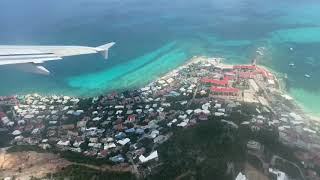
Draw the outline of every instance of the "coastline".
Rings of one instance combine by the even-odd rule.
[[[260,67],[266,70],[272,74],[276,79],[279,85],[279,89],[282,94],[288,96],[292,98],[291,102],[294,106],[293,112],[297,112],[298,113],[304,117],[309,119],[313,121],[320,122],[320,116],[311,112],[306,108],[304,104],[300,102],[295,98],[284,88],[285,84],[284,80],[283,79],[283,73],[274,71],[274,70],[266,66],[262,65],[257,65]],[[174,77],[180,70],[189,66],[189,65],[197,63],[202,61],[206,61],[210,59],[214,60],[218,60],[219,64],[219,65],[226,66],[230,66],[234,64],[226,64],[222,62],[224,58],[211,57],[201,56],[194,56],[188,60],[184,63],[176,68],[155,79],[149,83],[144,86],[140,87],[140,88],[148,86],[162,79],[168,79]]]
[[[312,120],[319,122],[320,122],[320,115],[316,114],[316,113],[309,110],[303,103],[299,101],[295,98],[294,98],[292,94],[285,89],[285,83],[283,78],[284,76],[284,74],[280,72],[277,72],[272,69],[268,67],[263,65],[258,65],[261,67],[267,70],[273,74],[276,77],[279,84],[279,89],[282,93],[291,97],[292,97],[292,102],[295,106],[298,111]]]
[[[175,75],[179,71],[184,68],[188,67],[189,65],[193,64],[206,60],[208,60],[208,57],[204,56],[194,56],[188,60],[184,63],[176,68],[168,72],[161,76],[160,76],[154,80],[150,83],[148,84],[151,84],[160,80],[161,79],[166,79],[171,77]],[[212,57],[212,58],[209,59],[221,60],[220,61],[224,58],[220,58]]]
[[[154,83],[162,79],[168,79],[174,76],[178,72],[182,69],[187,67],[191,64],[197,63],[203,61],[210,59],[217,60],[221,63],[218,63],[223,66],[229,66],[233,64],[226,63],[226,64],[222,62],[224,58],[213,57],[199,56],[194,56],[188,59],[182,64],[175,68],[159,76],[150,82],[145,84],[145,85],[130,88],[126,89],[122,89],[114,90],[115,91],[120,91],[134,89],[138,89],[149,85]],[[284,94],[289,96],[293,98],[292,101],[299,113],[306,116],[312,120],[314,120],[318,122],[320,122],[320,116],[309,110],[303,103],[299,101],[295,98],[284,88],[285,84],[284,80],[283,79],[283,73],[274,71],[274,70],[266,66],[262,65],[257,65],[262,68],[265,69],[275,76],[277,82],[278,82],[279,86],[279,90]],[[61,93],[60,94],[54,93],[50,94],[34,93],[28,93],[24,94],[16,94],[16,96],[23,96],[33,94],[38,94],[42,96],[65,96],[65,94]],[[70,95],[70,97],[82,98],[95,97],[100,95],[112,92],[113,91],[106,91],[106,92],[94,95],[84,96],[80,96],[82,95],[76,96]]]
[[[262,68],[265,69],[275,76],[277,83],[278,81],[279,86],[279,90],[285,95],[287,95],[293,98],[292,101],[292,102],[295,106],[296,109],[294,109],[299,111],[299,112],[313,120],[316,120],[320,122],[320,116],[318,116],[314,114],[311,113],[313,112],[308,112],[308,109],[300,102],[291,96],[291,95],[284,87],[285,82],[283,80],[282,73],[274,71],[274,70],[266,66],[262,65],[257,65]],[[203,61],[203,60],[207,60],[205,56],[195,56],[192,58],[183,65],[180,67],[168,73],[164,76],[158,79],[168,78],[167,77],[167,76],[171,76],[178,71],[183,68],[191,64]],[[227,66],[232,64],[225,64],[221,62],[220,63],[222,65],[224,65]],[[223,60],[223,58],[212,58],[215,59]]]
[[[213,117],[222,118],[228,117],[233,110],[226,111],[226,108],[241,106],[246,112],[246,105],[254,105],[257,112],[252,114],[252,119],[240,124],[254,126],[263,124],[268,128],[272,125],[276,131],[282,131],[284,127],[295,130],[296,125],[300,125],[303,131],[314,132],[312,120],[319,120],[302,109],[293,98],[289,97],[281,84],[281,74],[275,73],[265,67],[252,64],[231,65],[221,62],[222,58],[218,58],[202,56],[194,56],[178,67],[158,77],[149,84],[139,86],[128,92],[120,91],[113,94],[102,94],[87,103],[86,99],[64,96],[50,96],[44,97],[33,94],[27,95],[21,99],[12,99],[22,104],[13,108],[16,113],[28,120],[31,114],[25,113],[27,108],[30,112],[41,107],[43,114],[33,115],[37,118],[42,115],[56,117],[57,113],[77,120],[69,124],[62,124],[59,118],[49,122],[58,129],[63,129],[62,133],[46,132],[46,136],[39,136],[35,143],[24,140],[31,137],[16,138],[26,129],[20,131],[12,129],[12,134],[16,136],[14,142],[36,145],[42,148],[55,148],[63,151],[68,150],[80,153],[90,158],[107,158],[97,163],[107,163],[112,162],[121,164],[129,162],[133,164],[133,173],[140,177],[142,172],[136,169],[145,162],[143,158],[148,154],[140,155],[138,163],[134,162],[131,155],[135,153],[134,149],[124,153],[118,150],[123,148],[127,143],[138,143],[132,135],[147,136],[154,139],[153,148],[162,143],[161,139],[156,137],[160,134],[160,127],[168,130],[173,126],[184,128],[191,127],[198,123],[209,120]],[[88,149],[84,149],[71,144],[69,133],[78,138],[82,137],[82,143],[87,143]],[[103,135],[97,126],[106,127],[102,124],[110,124],[110,122],[120,124],[116,126],[107,126],[113,129]],[[84,141],[91,134],[79,132],[80,128],[97,129],[92,131],[97,138],[89,139],[88,143]],[[181,115],[181,109],[170,108],[172,103],[174,107],[178,105],[186,106],[185,115]],[[78,164],[84,162],[76,160],[77,165],[84,165],[93,169],[90,163],[98,160],[91,159],[85,164]],[[159,136],[165,141],[171,137],[171,131],[168,133],[164,133]],[[96,122],[95,127],[86,126],[86,122],[91,120]],[[158,153],[157,149],[148,156],[158,158]],[[174,97],[184,97],[186,101],[180,101]],[[167,112],[177,112],[172,116],[168,116]],[[123,119],[118,120],[118,114],[123,115]],[[222,119],[222,122],[232,123],[234,122]],[[50,138],[46,141],[42,140],[50,135]],[[188,102],[194,103],[192,108]],[[264,113],[268,113],[268,117],[264,117]],[[105,138],[99,137],[110,137],[111,141]],[[199,93],[205,96],[195,96]],[[149,133],[143,130],[149,128]],[[146,117],[155,119],[150,121]],[[126,137],[119,137],[122,133]],[[6,118],[7,123],[12,121]],[[90,105],[84,107],[83,103]],[[108,151],[115,153],[110,155]],[[256,118],[261,120],[257,123]],[[137,124],[143,122],[147,124]],[[172,120],[175,116],[177,119]],[[238,127],[235,123],[233,126]]]

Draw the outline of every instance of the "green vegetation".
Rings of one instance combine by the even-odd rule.
[[[10,145],[10,141],[11,141],[13,137],[7,133],[9,132],[7,131],[3,131],[1,132],[0,130],[0,148],[9,146]]]
[[[79,102],[78,103],[78,108],[86,111],[87,110],[94,104],[92,102],[93,98],[81,98]]]
[[[287,173],[290,177],[297,179],[301,179],[301,176],[299,170],[295,166],[290,163],[289,163],[286,161],[280,160],[282,159],[277,159],[275,162],[275,167],[280,170]]]
[[[160,158],[163,163],[163,165],[155,169],[156,173],[150,176],[148,179],[174,179],[178,177],[200,179],[233,179],[231,175],[226,174],[227,170],[227,164],[232,162],[236,165],[244,162],[245,148],[238,140],[237,131],[231,129],[219,121],[211,119],[213,120],[198,124],[198,125],[192,128],[181,130],[176,132],[171,139],[159,147]]]
[[[8,153],[18,152],[29,151],[33,151],[41,153],[47,152],[47,151],[40,148],[36,146],[32,145],[16,145],[12,146],[8,149],[7,150]]]
[[[87,157],[82,154],[69,151],[61,151],[63,152],[59,152],[60,156],[61,157],[72,162],[88,164],[97,165],[113,165],[114,163],[109,160],[105,158],[97,159],[99,158],[91,157]]]
[[[54,174],[50,174],[46,177],[51,178],[57,180],[62,180],[66,179],[75,180],[107,180],[134,180],[136,179],[134,175],[129,172],[120,172],[122,173],[112,172],[100,171],[85,167],[76,165],[71,165]]]

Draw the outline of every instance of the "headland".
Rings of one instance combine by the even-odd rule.
[[[263,177],[281,173],[286,176],[302,179],[313,176],[320,164],[319,143],[319,122],[315,121],[302,111],[295,101],[280,88],[280,84],[276,76],[265,68],[254,63],[250,64],[233,65],[223,64],[221,58],[193,57],[190,61],[141,88],[119,92],[115,92],[90,98],[81,98],[65,96],[41,96],[37,94],[31,94],[22,96],[0,97],[0,104],[1,132],[5,133],[11,147],[7,152],[26,151],[41,151],[55,153],[77,165],[87,165],[86,168],[108,165],[113,165],[118,170],[125,169],[135,174],[137,178],[145,178],[154,177],[164,172],[168,165],[173,159],[164,147],[172,148],[172,145],[178,147],[171,152],[181,152],[179,139],[183,130],[190,132],[185,135],[189,139],[201,137],[194,144],[204,141],[210,144],[212,140],[206,136],[216,137],[217,142],[211,147],[216,148],[217,154],[221,153],[221,149],[225,149],[225,155],[234,154],[234,159],[227,158],[218,161],[226,174],[218,176],[235,178],[242,175],[251,176],[245,163],[254,157],[262,167],[255,167]],[[210,154],[202,153],[205,149],[201,148],[197,151],[192,151],[192,157],[199,156],[197,160],[201,162],[209,159]],[[197,176],[193,168],[186,172],[182,170],[171,177]],[[2,169],[0,176],[11,176],[12,169]],[[289,148],[290,152],[284,152],[278,147]],[[188,160],[190,154],[180,154]],[[288,164],[292,166],[290,170],[285,168]],[[304,166],[307,162],[315,166]],[[242,155],[251,158],[241,159]],[[191,135],[195,129],[196,137]],[[22,167],[19,171],[29,170]],[[19,173],[13,175],[19,178]],[[293,155],[287,157],[285,153]],[[111,167],[106,169],[114,171]]]

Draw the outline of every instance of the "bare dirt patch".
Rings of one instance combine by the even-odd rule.
[[[267,176],[258,170],[248,163],[246,163],[245,168],[245,173],[244,173],[248,179],[264,180],[270,180]]]
[[[0,177],[14,177],[20,180],[27,180],[33,177],[41,178],[46,176],[49,173],[57,172],[59,170],[71,164],[70,162],[66,160],[61,158],[57,155],[49,153],[39,153],[31,151],[27,152],[23,152],[7,153],[3,148],[0,152]]]

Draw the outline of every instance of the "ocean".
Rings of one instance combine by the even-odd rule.
[[[112,91],[138,87],[146,84],[165,73],[177,67],[193,56],[205,55],[225,58],[225,63],[250,63],[255,54],[258,47],[266,47],[265,56],[259,60],[259,64],[264,65],[282,75],[288,74],[288,91],[306,110],[314,115],[320,115],[320,84],[318,78],[320,74],[320,20],[319,16],[320,8],[320,2],[316,0],[281,0],[258,1],[254,0],[199,0],[195,1],[185,0],[161,0],[157,1],[139,0],[67,0],[44,1],[34,0],[0,0],[0,44],[25,45],[73,45],[96,46],[113,41],[117,43],[110,51],[110,57],[107,61],[98,55],[89,55],[65,58],[61,61],[48,62],[43,64],[53,73],[49,76],[41,76],[20,71],[13,66],[0,66],[0,95],[6,95],[30,93],[53,94],[63,94],[77,96],[92,96]],[[310,74],[312,78],[305,78],[304,74]],[[289,63],[294,63],[296,67],[290,67]]]

